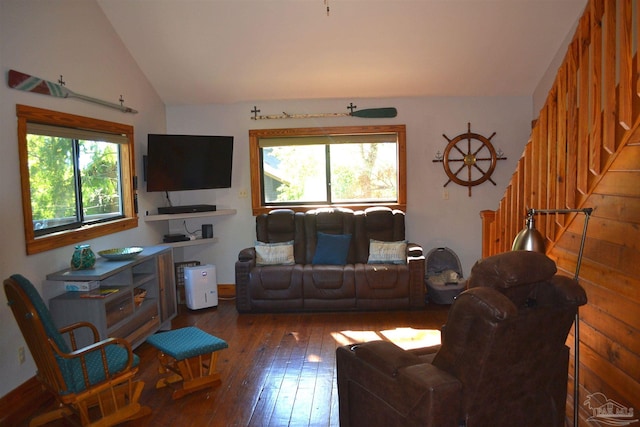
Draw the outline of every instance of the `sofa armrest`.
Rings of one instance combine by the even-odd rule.
[[[422,246],[418,245],[419,244],[409,242],[407,245],[407,255],[409,259],[413,258],[422,257],[424,256],[424,252]]]
[[[239,252],[238,259],[240,261],[250,261],[255,260],[256,256],[255,248],[253,247],[249,247],[251,248],[247,248],[243,249]]]
[[[255,248],[252,247],[241,250],[238,256],[238,260],[235,264],[236,303],[237,312],[247,312],[251,311],[251,296],[249,283],[250,281],[250,272],[256,265],[255,256]]]
[[[426,303],[426,291],[425,278],[426,260],[421,247],[418,245],[412,244],[408,244],[408,256],[407,261],[410,277],[409,289],[410,307],[413,308],[423,308]]]

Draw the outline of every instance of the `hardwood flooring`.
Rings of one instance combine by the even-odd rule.
[[[140,402],[152,408],[152,415],[124,424],[129,427],[279,426],[338,426],[338,405],[335,366],[335,351],[338,346],[351,343],[376,339],[391,340],[406,348],[428,346],[439,340],[439,328],[445,323],[448,306],[432,306],[420,311],[268,314],[237,314],[234,301],[220,301],[218,308],[192,311],[181,305],[179,315],[173,322],[173,329],[193,325],[228,342],[229,348],[221,351],[217,366],[223,382],[214,388],[198,391],[174,401],[169,388],[155,389],[155,383],[158,377],[157,350],[145,343],[134,351],[141,357],[139,377],[146,383]],[[62,421],[51,426],[68,425]]]

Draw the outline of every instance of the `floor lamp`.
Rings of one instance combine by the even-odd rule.
[[[535,229],[534,215],[539,214],[554,214],[583,213],[585,218],[575,271],[574,280],[578,281],[586,235],[588,223],[594,208],[584,208],[582,209],[546,209],[544,210],[532,209],[527,210],[526,224],[525,228],[517,234],[513,242],[512,250],[525,250],[545,253],[545,241],[540,232]],[[573,426],[578,427],[578,409],[579,387],[579,314],[577,309],[574,324],[574,388],[573,399],[574,403],[573,420]]]

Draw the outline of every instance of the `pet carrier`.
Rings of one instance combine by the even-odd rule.
[[[463,277],[463,273],[459,258],[450,248],[434,248],[427,254],[426,261],[426,269],[425,282],[427,290],[427,301],[437,304],[452,304],[456,296],[465,289],[466,281]]]

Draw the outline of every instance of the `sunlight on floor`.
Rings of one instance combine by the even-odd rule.
[[[345,345],[360,342],[364,342],[378,340],[385,340],[390,341],[402,348],[406,350],[432,346],[440,344],[440,331],[435,329],[396,328],[392,330],[376,331],[352,331],[348,330],[337,332],[332,332],[331,335],[339,345]]]
[[[397,328],[393,330],[382,331],[381,334],[389,340],[405,350],[427,347],[441,344],[441,337],[440,330],[431,329]]]
[[[322,362],[322,358],[318,355],[314,354],[310,354],[307,358],[307,361],[313,363],[320,363]]]
[[[361,342],[365,342],[384,339],[378,332],[372,331],[356,331],[346,330],[339,332],[332,332],[331,335],[336,341],[340,346],[344,345]]]

